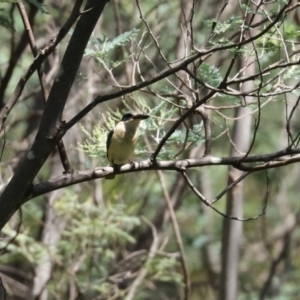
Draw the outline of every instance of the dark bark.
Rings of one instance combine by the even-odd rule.
[[[23,198],[26,193],[30,193],[33,181],[42,166],[62,136],[62,115],[67,99],[70,90],[76,75],[89,38],[107,2],[103,1],[89,0],[75,28],[61,64],[57,77],[51,89],[38,132],[35,140],[31,148],[23,158],[15,174],[2,194],[0,198],[0,227],[1,229],[20,206]]]

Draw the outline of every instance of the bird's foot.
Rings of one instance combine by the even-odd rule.
[[[133,168],[135,165],[135,161],[131,159],[128,161]]]

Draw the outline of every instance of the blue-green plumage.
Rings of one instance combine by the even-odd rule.
[[[114,129],[109,132],[107,138],[106,144],[107,150],[107,157],[109,162],[111,166],[122,165],[128,163],[132,158],[137,141],[137,129],[140,121],[149,117],[148,115],[140,114],[130,112],[125,114],[124,114],[120,122],[118,122]],[[109,175],[105,178],[109,179],[114,178],[114,175]]]

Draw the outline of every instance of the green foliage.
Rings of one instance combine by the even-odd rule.
[[[86,130],[81,124],[80,127],[82,131],[86,136],[86,140],[82,143],[78,142],[78,149],[83,151],[92,157],[99,157],[102,162],[103,163],[104,163],[106,155],[106,141],[109,130],[99,125],[94,127],[93,128],[91,133]]]
[[[252,7],[246,4],[241,4],[241,8],[242,10],[248,12],[246,13],[251,14],[255,12],[256,12]],[[260,10],[258,13],[262,14],[261,13]]]
[[[111,40],[109,40],[105,37],[101,39],[99,38],[91,38],[89,42],[89,46],[85,49],[85,56],[89,56],[93,58],[97,61],[101,63],[109,66],[109,68],[114,68],[116,67],[125,61],[129,59],[130,55],[127,55],[122,61],[116,60],[111,60],[109,56],[110,52],[115,49],[119,47],[124,46],[129,42],[133,40],[137,36],[139,29],[134,28],[131,30],[123,33]]]
[[[102,39],[97,39],[97,40],[99,43],[99,45],[102,44],[102,52],[108,52],[112,50],[118,46],[123,46],[127,44],[130,41],[138,34],[139,30],[135,28],[133,28],[133,29],[118,36],[113,39],[114,40],[109,41],[109,40],[105,38],[101,40]]]
[[[90,199],[80,202],[72,192],[72,199],[68,193],[55,204],[56,212],[62,217],[66,217],[69,221],[62,234],[63,237],[57,246],[49,251],[46,246],[37,241],[34,237],[30,237],[27,233],[18,233],[7,225],[3,230],[3,234],[10,238],[16,237],[13,243],[9,243],[7,247],[8,254],[0,256],[0,263],[4,264],[14,259],[26,260],[33,264],[38,264],[43,262],[49,256],[56,261],[63,261],[66,255],[70,264],[77,257],[81,257],[83,247],[85,250],[86,260],[82,262],[81,270],[87,269],[89,257],[99,255],[99,265],[103,266],[97,273],[97,277],[106,276],[107,265],[114,261],[115,257],[113,249],[115,244],[119,247],[128,243],[133,243],[134,239],[129,233],[132,229],[140,224],[139,218],[127,214],[122,206],[115,206],[105,210],[101,209],[96,205],[92,203]],[[0,240],[0,248],[6,246],[7,241]],[[66,263],[65,267],[67,270],[68,266]]]
[[[40,243],[34,238],[29,236],[26,231],[23,233],[18,233],[13,229],[6,225],[2,231],[5,235],[11,239],[15,237],[14,243],[8,243],[7,249],[9,252],[8,254],[0,256],[0,264],[4,264],[11,260],[16,259],[24,260],[24,259],[33,264],[39,263],[44,256],[47,252],[47,248]],[[7,241],[0,241],[0,248],[6,246]]]
[[[116,206],[103,210],[93,203],[88,199],[85,201],[73,200],[75,201],[69,201],[69,194],[65,197],[56,202],[55,207],[58,213],[63,215],[67,215],[70,219],[67,229],[63,233],[64,238],[62,246],[68,247],[64,250],[71,251],[73,246],[78,243],[78,247],[86,238],[93,242],[89,247],[97,247],[98,251],[103,252],[103,246],[107,246],[115,243],[124,244],[128,242],[132,243],[135,240],[127,233],[140,224],[139,219],[133,216],[128,216],[125,212],[123,206]],[[109,250],[109,256],[111,254]],[[70,240],[66,243],[69,238]]]
[[[279,39],[281,38],[278,36],[274,36],[274,34],[270,35],[266,34],[258,40],[256,44],[256,48],[259,52],[260,53],[276,53],[280,50],[281,44]]]
[[[15,31],[11,18],[5,13],[0,13],[0,26],[4,27],[5,28],[11,32],[14,32]],[[0,9],[0,11],[4,11],[4,9]]]
[[[218,47],[231,45],[233,44],[230,40],[225,37],[221,37],[223,38],[220,38],[217,42],[212,40],[208,43],[212,46]]]
[[[287,79],[293,79],[297,80],[300,79],[300,70],[298,66],[293,66],[289,68],[288,68],[284,74],[284,78]],[[294,91],[297,92],[297,90]]]
[[[283,37],[288,40],[294,40],[298,38],[299,38],[300,34],[299,29],[294,23],[287,22],[284,27],[283,33]]]
[[[55,203],[55,209],[58,215],[68,219],[67,225],[62,233],[62,238],[59,243],[55,252],[55,259],[59,261],[65,260],[64,265],[64,270],[56,273],[56,279],[63,282],[68,279],[65,276],[65,272],[73,267],[73,264],[80,260],[80,268],[76,275],[79,286],[83,289],[93,289],[97,290],[105,288],[105,283],[96,284],[97,280],[108,275],[108,273],[116,258],[117,249],[124,247],[128,243],[132,243],[136,240],[129,233],[134,228],[140,225],[140,221],[138,217],[128,215],[124,206],[119,205],[109,206],[105,209],[102,209],[89,198],[85,200],[80,200],[73,192],[69,191],[65,196]],[[86,280],[86,272],[90,273],[90,280],[95,283],[90,284]],[[50,290],[56,291],[56,287],[50,284]]]
[[[197,75],[200,80],[212,86],[217,87],[223,79],[218,68],[216,66],[203,62],[200,67]]]
[[[214,32],[214,33],[219,34],[225,33],[226,32],[230,32],[239,28],[245,22],[238,16],[233,16],[228,19],[228,20],[221,22],[222,21],[217,22]],[[211,26],[213,22],[216,22],[213,20],[209,20],[205,22],[207,26]]]
[[[38,8],[41,12],[45,14],[49,14],[45,9],[44,7],[47,5],[41,3],[36,0],[28,0],[28,1]]]
[[[19,1],[17,0],[0,0],[0,3],[16,3]]]
[[[153,280],[157,280],[167,282],[175,282],[179,284],[182,282],[182,276],[174,270],[179,267],[178,262],[178,260],[174,257],[162,257],[156,256],[155,258],[151,260],[149,264],[148,263],[149,277]]]

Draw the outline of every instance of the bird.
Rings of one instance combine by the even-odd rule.
[[[137,131],[140,121],[149,118],[149,115],[132,112],[126,112],[123,116],[120,122],[117,123],[114,129],[113,129],[108,133],[106,142],[107,156],[110,166],[116,167],[127,163],[131,161],[136,145],[138,137]],[[104,177],[107,179],[114,179],[116,175],[111,174]]]

